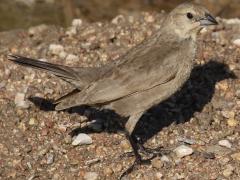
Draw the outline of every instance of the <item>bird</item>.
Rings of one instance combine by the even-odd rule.
[[[71,67],[49,63],[17,55],[9,54],[8,59],[20,65],[26,66],[46,71],[68,82],[74,86],[75,90],[63,96],[55,101],[57,111],[64,110],[75,106],[86,105],[96,107],[102,109],[108,109],[113,111],[126,119],[126,121],[123,125],[128,139],[132,147],[135,158],[135,164],[142,163],[142,158],[138,151],[139,151],[138,143],[133,134],[136,124],[144,113],[153,106],[160,103],[168,98],[181,88],[183,84],[187,81],[194,65],[194,60],[196,55],[197,43],[197,36],[203,27],[219,24],[216,20],[203,5],[187,2],[179,5],[167,14],[158,31],[142,42],[131,49],[125,54],[121,56],[116,60],[101,67]]]

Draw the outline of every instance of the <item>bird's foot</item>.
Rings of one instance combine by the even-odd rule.
[[[133,164],[124,171],[119,178],[119,180],[123,180],[122,179],[133,171],[139,166],[143,165],[147,165],[151,164],[151,159],[144,159],[144,160],[140,158],[136,158]]]
[[[139,152],[144,155],[153,157],[165,155],[169,153],[171,151],[161,148],[163,147],[151,148],[153,149],[146,147],[142,146],[144,145],[139,145]]]
[[[172,151],[171,150],[165,149],[164,149],[161,147],[154,148],[150,148],[146,147],[141,144],[138,144],[139,149],[138,152],[143,155],[149,157],[153,158],[157,156],[160,156],[168,154]],[[133,151],[128,151],[130,152],[126,152],[120,155],[120,158],[129,157],[134,157],[135,155]]]
[[[125,157],[134,157],[135,155],[133,151],[128,151],[130,152],[125,152],[118,157],[121,159]]]

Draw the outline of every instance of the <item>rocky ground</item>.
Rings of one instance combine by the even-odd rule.
[[[128,16],[118,16],[108,23],[86,23],[79,20],[74,20],[72,26],[67,29],[43,25],[24,30],[19,30],[0,33],[0,158],[0,179],[85,179],[89,180],[100,179],[115,179],[134,162],[134,157],[120,156],[132,150],[121,131],[116,132],[117,128],[109,116],[87,108],[81,109],[77,108],[67,111],[55,112],[50,100],[55,99],[72,89],[70,85],[57,78],[46,73],[18,66],[8,61],[6,55],[10,53],[39,58],[45,61],[73,66],[98,66],[113,61],[160,28],[164,14],[141,13]],[[199,38],[199,46],[196,64],[190,79],[180,91],[164,102],[148,111],[139,123],[135,133],[142,138],[146,146],[153,148],[160,146],[167,151],[164,155],[154,158],[149,165],[143,165],[129,175],[127,179],[240,179],[240,82],[240,19],[234,19],[228,20],[219,19],[220,25],[202,32]],[[83,131],[88,125],[92,130],[87,133]]]

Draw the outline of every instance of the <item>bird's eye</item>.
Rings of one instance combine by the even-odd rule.
[[[190,19],[194,18],[193,17],[193,14],[189,12],[187,14],[187,18]]]

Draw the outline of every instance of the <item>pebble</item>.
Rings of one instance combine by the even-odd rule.
[[[74,140],[73,139],[72,145],[76,146],[79,145],[85,145],[92,144],[92,138],[86,134],[82,133],[78,134]]]
[[[166,155],[162,155],[164,156],[161,156],[161,161],[164,162],[170,162],[170,160]]]
[[[25,109],[29,108],[29,103],[23,99],[25,99],[25,94],[23,93],[17,93],[15,96],[15,100],[14,101],[17,107],[21,107],[21,108]]]
[[[236,127],[238,125],[238,121],[236,119],[232,118],[228,119],[227,122],[228,126],[232,127]]]
[[[121,164],[117,164],[114,168],[115,169],[113,169],[116,174],[117,171],[117,173],[121,171],[122,171],[123,167]]]
[[[80,27],[82,24],[82,20],[80,19],[73,19],[72,24],[72,26],[76,27]]]
[[[112,21],[112,24],[118,24],[124,21],[125,21],[125,19],[123,15],[119,15],[117,16],[113,19],[112,19],[111,23]]]
[[[73,27],[68,28],[67,32],[66,30],[66,35],[71,36],[76,35],[77,34],[77,30],[76,27],[72,26]]]
[[[195,140],[183,137],[179,137],[177,139],[179,142],[183,142],[187,144],[194,145],[192,144],[196,144]]]
[[[64,139],[64,140],[66,144],[70,144],[72,140],[71,136],[69,135],[67,135]]]
[[[66,58],[66,63],[69,64],[76,62],[80,61],[79,60],[78,56],[77,56],[73,54],[68,54]]]
[[[240,24],[240,19],[238,18],[232,18],[230,19],[222,19],[223,22],[227,24]]]
[[[240,39],[235,39],[233,42],[233,44],[237,46],[238,47],[240,47]]]
[[[161,172],[157,172],[155,175],[156,179],[160,180],[161,179],[163,178],[163,174]]]
[[[129,151],[131,148],[131,147],[128,141],[126,140],[122,140],[120,144],[121,148],[125,151]]]
[[[98,176],[99,175],[95,172],[88,172],[84,175],[84,179],[87,180],[97,180]]]
[[[233,111],[223,111],[221,112],[224,117],[230,119],[230,118],[234,118],[235,116],[235,112]]]
[[[62,45],[58,44],[50,44],[49,46],[49,50],[51,54],[55,55],[59,55],[60,53],[64,51],[64,47]]]
[[[236,153],[235,153],[230,156],[235,160],[240,161],[240,152]]]
[[[105,168],[104,169],[104,174],[107,176],[109,176],[113,174],[113,170],[111,168],[107,167]]]
[[[49,153],[48,155],[47,153],[47,164],[49,165],[53,163],[54,161],[54,154],[53,153]]]
[[[230,177],[233,173],[235,168],[231,165],[229,164],[227,165],[226,166],[226,167],[223,171],[223,175],[226,177]]]
[[[28,31],[29,35],[32,35],[39,34],[47,29],[47,25],[43,24],[42,25],[34,26],[35,27],[30,27]]]
[[[218,143],[219,145],[224,147],[231,148],[232,146],[232,145],[229,140],[227,140],[223,139],[225,140],[220,140]]]
[[[65,51],[61,51],[59,55],[59,56],[61,59],[65,59],[67,57],[67,53]]]
[[[36,125],[37,123],[36,119],[34,118],[30,118],[29,123],[29,125]]]
[[[154,158],[151,163],[154,168],[161,169],[164,165],[162,161],[160,161],[162,160],[158,158]]]
[[[193,153],[193,149],[185,145],[181,145],[177,147],[174,151],[179,159],[180,158],[193,154],[191,153]]]

